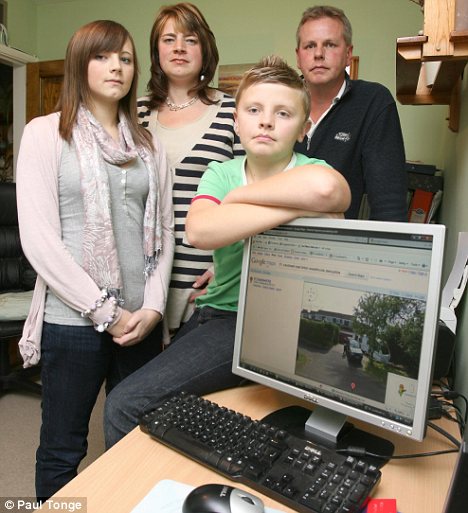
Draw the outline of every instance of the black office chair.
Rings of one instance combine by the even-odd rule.
[[[18,224],[16,197],[16,187],[14,183],[8,183],[0,182],[0,299],[2,294],[9,293],[13,295],[17,295],[34,288],[36,275],[23,253],[20,242]],[[22,368],[18,356],[13,351],[13,342],[17,342],[21,335],[24,322],[23,318],[15,319],[15,315],[2,316],[0,311],[0,393],[16,389],[41,394],[41,386],[33,380],[40,374],[37,366],[26,369]]]

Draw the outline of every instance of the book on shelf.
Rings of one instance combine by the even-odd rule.
[[[416,189],[413,194],[409,211],[408,216],[408,221],[416,223],[423,223],[427,222],[434,194],[433,192],[420,189]]]
[[[442,201],[442,196],[443,192],[442,190],[438,190],[434,195],[432,199],[431,205],[428,216],[427,223],[435,222],[435,216]]]

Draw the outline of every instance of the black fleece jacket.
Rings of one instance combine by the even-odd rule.
[[[296,144],[295,150],[311,157],[322,159],[341,172],[348,182],[352,195],[351,205],[345,215],[346,218],[357,219],[363,194],[367,194],[370,210],[370,220],[407,221],[407,174],[405,168],[405,154],[401,127],[395,102],[389,90],[381,84],[359,80],[351,80],[346,76],[347,83],[345,91],[341,98],[330,110],[320,123],[309,141],[307,135],[302,142]]]

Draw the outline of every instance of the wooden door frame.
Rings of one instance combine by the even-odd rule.
[[[52,78],[59,76],[63,78],[64,70],[64,59],[60,60],[54,60],[30,63],[27,67],[26,76],[26,121],[28,122],[35,117],[42,115],[44,115],[41,95],[37,92],[42,90],[41,84],[43,79]]]

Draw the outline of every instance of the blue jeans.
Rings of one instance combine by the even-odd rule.
[[[109,333],[99,333],[91,326],[72,326],[44,323],[41,344],[42,348],[41,361],[42,396],[42,423],[40,435],[40,444],[36,454],[36,496],[44,501],[76,476],[78,465],[86,454],[88,429],[91,413],[102,385],[106,381],[106,393],[126,377],[157,355],[161,350],[161,330],[159,326],[141,343],[125,348],[114,343]]]
[[[187,323],[180,329],[172,343],[159,355],[121,383],[108,395],[105,406],[104,428],[107,448],[111,447],[135,427],[143,413],[152,409],[166,396],[183,390],[193,394],[201,395],[238,385],[243,379],[231,373],[237,312],[217,310],[210,307],[204,307],[196,310]]]

